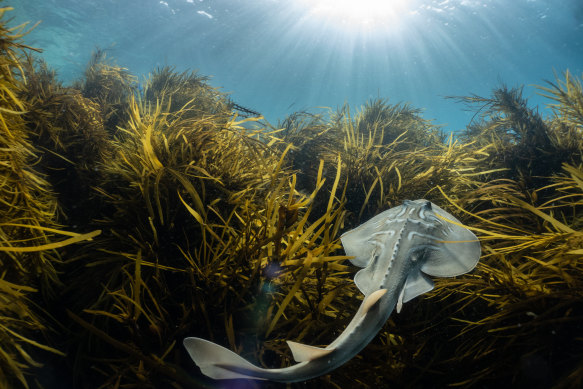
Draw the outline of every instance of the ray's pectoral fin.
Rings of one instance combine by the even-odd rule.
[[[439,277],[451,277],[463,274],[472,270],[477,264],[481,254],[481,249],[480,242],[474,234],[460,224],[448,223],[446,229],[440,231],[439,238],[442,239],[432,246],[432,248],[427,250],[426,259],[421,268],[422,272],[429,275]]]

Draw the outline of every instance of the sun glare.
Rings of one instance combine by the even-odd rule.
[[[400,17],[409,12],[407,5],[412,0],[302,0],[304,6],[308,8],[311,15],[333,22],[356,26],[374,26],[398,21]]]

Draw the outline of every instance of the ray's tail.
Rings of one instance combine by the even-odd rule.
[[[216,380],[223,379],[266,379],[260,377],[266,370],[254,365],[230,350],[214,343],[204,339],[194,337],[184,338],[184,345],[192,359],[205,375]]]

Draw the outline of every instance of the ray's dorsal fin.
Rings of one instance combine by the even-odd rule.
[[[296,362],[303,362],[313,360],[327,355],[331,353],[335,349],[326,349],[287,340],[287,343],[292,352],[293,357]]]
[[[382,297],[386,294],[387,290],[388,289],[379,289],[371,294],[365,298],[362,304],[363,313],[365,313],[369,311],[380,299]]]

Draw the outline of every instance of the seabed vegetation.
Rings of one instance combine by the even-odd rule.
[[[66,87],[23,41],[28,26],[7,27],[6,8],[1,9],[0,43],[0,388],[171,388],[230,387],[202,377],[181,345],[184,337],[199,336],[227,346],[263,366],[276,367],[293,364],[285,339],[316,345],[327,345],[351,319],[362,298],[351,280],[356,270],[347,262],[339,240],[340,234],[406,199],[426,198],[449,210],[481,238],[483,255],[475,271],[453,279],[438,279],[435,291],[404,306],[401,314],[393,314],[379,335],[354,359],[329,375],[289,387],[390,387],[541,387],[570,388],[583,387],[583,81],[567,71],[538,89],[549,101],[547,117],[529,106],[520,89],[499,85],[490,96],[456,97],[477,113],[465,132],[447,137],[413,105],[372,99],[355,112],[347,105],[325,116],[299,111],[274,126],[209,85],[207,77],[166,67],[155,70],[142,82],[97,49],[80,80]],[[238,387],[280,387],[285,385],[253,381],[237,383]]]

